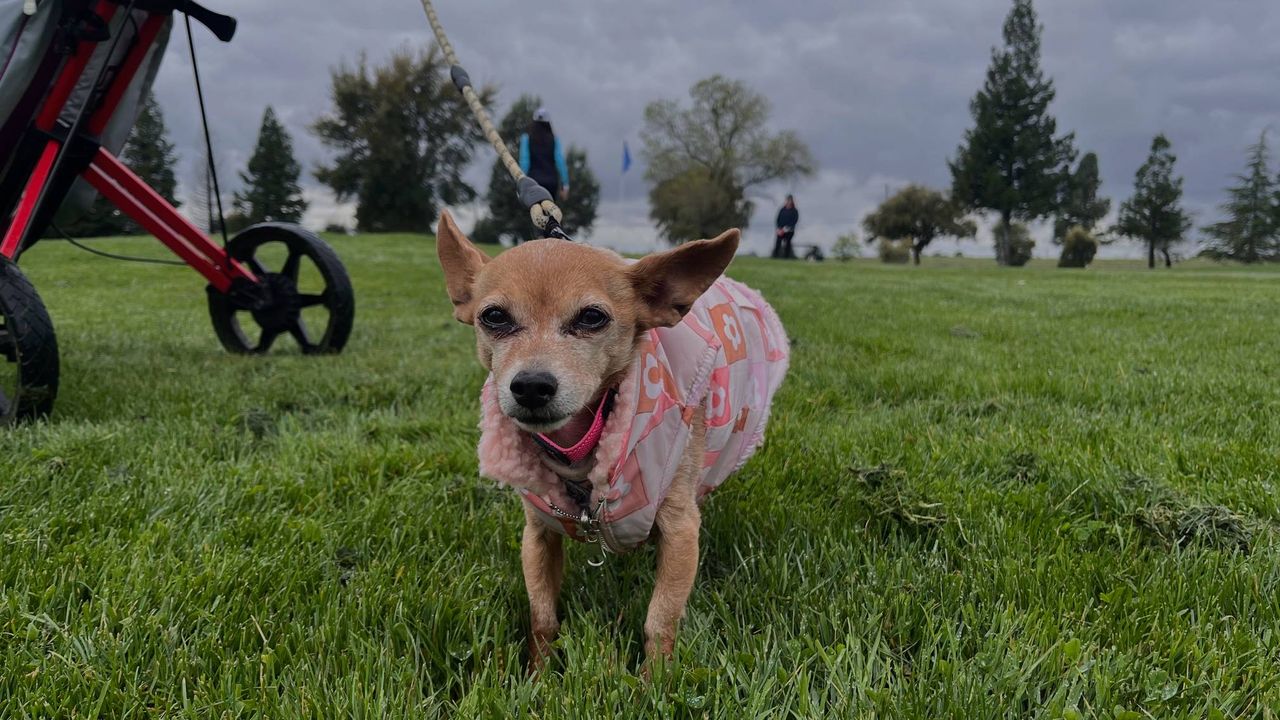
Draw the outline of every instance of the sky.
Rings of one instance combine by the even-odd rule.
[[[1006,0],[833,0],[772,1],[580,0],[534,3],[523,0],[437,0],[436,9],[473,81],[498,87],[498,117],[522,92],[541,95],[562,140],[584,148],[603,187],[599,218],[588,242],[635,252],[661,247],[648,218],[640,138],[644,106],[653,99],[685,99],[690,85],[716,72],[743,81],[771,100],[771,127],[796,131],[818,161],[813,178],[758,189],[757,211],[744,237],[745,251],[767,252],[772,243],[772,218],[786,193],[793,192],[802,215],[796,242],[827,245],[851,230],[887,194],[911,181],[946,189],[951,179],[946,165],[970,124],[969,101],[980,86],[1010,3]],[[1057,98],[1051,108],[1062,132],[1074,131],[1079,149],[1099,153],[1104,193],[1119,202],[1127,196],[1156,132],[1171,138],[1197,225],[1213,222],[1226,188],[1245,163],[1245,149],[1269,127],[1280,131],[1280,3],[1270,0],[1039,0],[1044,69],[1056,82]],[[206,4],[241,20],[234,42],[223,45],[197,26],[196,42],[220,172],[231,190],[251,151],[265,105],[272,104],[293,137],[311,207],[305,224],[351,223],[352,207],[338,203],[311,173],[331,156],[308,128],[329,109],[330,70],[363,54],[378,64],[398,49],[423,47],[432,37],[419,0],[208,0]],[[177,26],[155,87],[181,160],[180,183],[192,188],[203,151],[186,37]],[[936,241],[932,253],[990,254],[989,232],[972,242]],[[494,151],[481,145],[468,178],[483,193]],[[620,172],[623,141],[638,161],[625,176]],[[1120,244],[1103,249],[1103,255],[1138,254],[1136,245]],[[1055,255],[1040,226],[1037,256]],[[455,208],[465,230],[477,209]]]

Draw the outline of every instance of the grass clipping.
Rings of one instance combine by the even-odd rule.
[[[1192,548],[1211,548],[1248,554],[1254,549],[1259,532],[1263,531],[1256,519],[1249,518],[1221,505],[1195,503],[1166,485],[1138,475],[1130,475],[1121,483],[1119,504],[1130,508],[1128,513],[1135,525],[1153,540],[1166,547]]]
[[[1210,547],[1225,550],[1234,550],[1247,555],[1253,549],[1255,532],[1244,518],[1227,508],[1215,505],[1205,505],[1181,507],[1164,503],[1138,509],[1133,515],[1137,525],[1166,545],[1182,547]]]
[[[901,525],[922,530],[930,530],[939,528],[947,523],[948,517],[942,504],[928,499],[912,486],[906,472],[900,469],[883,464],[870,468],[850,468],[863,490],[860,499],[874,516],[891,518]]]

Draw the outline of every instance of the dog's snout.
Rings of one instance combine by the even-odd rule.
[[[550,403],[558,389],[558,382],[555,376],[546,372],[536,372],[520,371],[513,379],[510,384],[510,389],[514,398],[519,405],[532,410],[540,409]]]

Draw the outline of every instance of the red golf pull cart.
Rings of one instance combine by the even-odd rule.
[[[82,191],[84,182],[206,278],[209,310],[216,335],[228,352],[265,353],[279,338],[288,337],[306,354],[340,352],[349,337],[354,317],[354,298],[348,275],[333,250],[316,235],[296,225],[269,222],[248,228],[223,245],[215,242],[114,156],[136,117],[138,103],[153,79],[175,12],[185,13],[226,43],[234,36],[235,20],[185,0],[43,0],[31,15],[26,0],[0,0],[0,169],[0,381],[0,423],[50,413],[58,386],[58,350],[52,324],[36,292],[17,267],[19,256],[37,242],[71,197],[93,195]],[[313,265],[324,286],[320,292],[301,292],[298,281],[304,262]],[[303,309],[323,309],[324,322],[312,328],[303,319]],[[268,268],[266,257],[281,259]]]

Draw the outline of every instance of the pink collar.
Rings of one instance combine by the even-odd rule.
[[[596,411],[591,425],[584,436],[573,447],[566,448],[559,446],[545,434],[539,433],[531,435],[535,442],[545,452],[557,461],[570,466],[578,464],[592,453],[600,442],[608,416],[612,409],[617,392],[615,388],[604,395]]]

